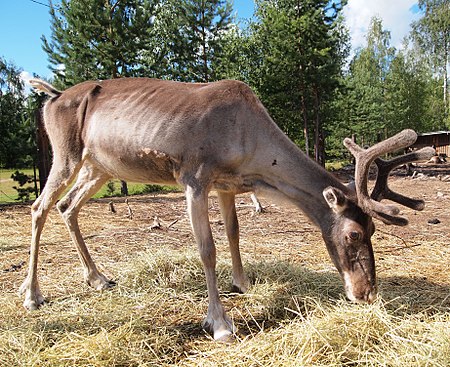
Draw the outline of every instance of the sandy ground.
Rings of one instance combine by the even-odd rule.
[[[376,256],[378,277],[381,293],[389,291],[389,299],[407,296],[415,301],[415,307],[428,308],[450,307],[450,240],[449,235],[450,213],[450,164],[437,166],[425,165],[417,166],[413,177],[405,175],[404,171],[397,171],[389,182],[393,189],[409,196],[425,200],[426,206],[424,211],[418,213],[406,208],[401,213],[411,221],[407,227],[386,226],[377,220],[373,243]],[[133,212],[133,218],[128,217],[128,208],[123,198],[92,200],[87,203],[80,213],[80,226],[92,255],[100,268],[109,276],[114,278],[120,266],[141,251],[168,247],[181,251],[196,248],[186,213],[184,197],[181,193],[171,193],[129,197],[129,204]],[[336,273],[323,243],[320,233],[298,209],[261,199],[265,212],[255,215],[249,194],[239,196],[236,201],[241,233],[241,247],[244,263],[262,260],[270,262],[280,260],[298,263],[316,272]],[[43,231],[39,272],[43,293],[48,297],[59,297],[68,293],[85,292],[87,287],[82,281],[82,268],[65,227],[55,208],[51,212]],[[0,206],[0,289],[3,294],[14,295],[26,275],[27,270],[31,223],[29,205]],[[212,195],[210,199],[210,221],[218,249],[218,258],[228,258],[227,244],[216,198]],[[159,220],[162,229],[151,229],[155,215]],[[336,173],[344,179],[350,174],[342,170]],[[109,211],[110,201],[114,203],[116,214]],[[21,297],[15,297],[18,308],[22,302]]]

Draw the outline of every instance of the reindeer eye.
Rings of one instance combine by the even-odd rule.
[[[355,231],[351,231],[348,235],[349,240],[353,242],[356,241],[360,240],[361,238],[361,234],[359,232]]]

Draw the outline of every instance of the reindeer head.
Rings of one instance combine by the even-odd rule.
[[[357,302],[374,302],[377,293],[375,267],[371,238],[375,230],[372,218],[378,219],[385,223],[404,226],[408,223],[407,219],[400,216],[398,206],[381,203],[381,199],[388,199],[415,210],[422,210],[424,206],[424,201],[409,198],[390,190],[387,183],[388,177],[393,168],[406,163],[427,159],[434,154],[434,149],[429,147],[385,161],[379,157],[389,152],[393,152],[411,145],[415,142],[417,135],[413,130],[404,130],[398,134],[367,149],[363,149],[349,139],[344,139],[344,144],[354,156],[356,160],[355,173],[355,184],[354,191],[350,189],[344,191],[334,187],[327,187],[323,192],[324,197],[333,212],[333,224],[328,232],[323,233],[327,248],[333,261],[344,281],[347,297],[351,300]],[[368,193],[368,176],[370,166],[374,161],[378,169],[376,182],[371,194]]]

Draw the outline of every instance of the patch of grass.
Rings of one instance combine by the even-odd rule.
[[[325,166],[327,170],[332,171],[336,171],[350,163],[347,161],[332,161],[330,162],[326,162]]]
[[[13,169],[0,169],[0,203],[17,203],[18,194],[17,190],[12,187],[19,185],[11,179],[11,175],[17,170]],[[163,186],[129,182],[128,187],[129,195],[138,195],[156,192],[171,192],[178,191],[179,188],[172,186]],[[92,198],[100,198],[120,196],[120,180],[111,180],[103,186]],[[19,171],[31,176],[33,175],[33,169],[20,169]],[[30,199],[35,200],[34,195],[32,195]]]
[[[12,180],[11,176],[17,169],[0,169],[0,203],[10,203],[17,202],[18,194],[17,190],[12,187],[14,186],[18,186],[18,183]],[[26,175],[33,176],[33,169],[19,169],[19,171],[25,173]],[[31,196],[34,197],[34,195]]]
[[[146,194],[160,192],[170,192],[179,191],[178,187],[163,185],[144,184],[140,183],[127,183],[128,187],[128,192],[130,196]],[[102,186],[102,187],[92,198],[99,198],[114,197],[121,196],[120,188],[121,186],[120,180],[111,180]]]
[[[0,365],[9,366],[267,366],[448,366],[450,362],[450,317],[448,313],[406,313],[381,299],[372,305],[355,305],[334,297],[342,291],[337,280],[328,274],[310,271],[300,266],[281,261],[270,263],[255,262],[246,265],[256,282],[246,295],[222,294],[224,303],[239,330],[234,343],[229,345],[217,344],[201,330],[200,323],[207,307],[205,283],[202,266],[195,251],[181,254],[175,250],[141,252],[132,262],[117,264],[117,269],[121,269],[118,286],[113,290],[105,292],[67,295],[62,299],[56,299],[35,313],[25,314],[12,305],[12,299],[3,300],[3,319],[0,325]],[[218,263],[219,284],[222,290],[228,288],[231,265],[227,260]],[[331,289],[332,297],[325,291]]]

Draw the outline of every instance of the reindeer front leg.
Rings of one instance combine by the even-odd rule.
[[[199,250],[201,259],[203,263],[207,286],[209,302],[207,316],[203,323],[203,327],[212,333],[215,340],[227,341],[234,330],[233,323],[227,315],[220,300],[215,270],[216,264],[216,251],[209,222],[208,209],[208,192],[204,189],[199,189],[197,185],[195,187],[191,186],[186,187],[187,208],[192,228]]]

